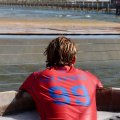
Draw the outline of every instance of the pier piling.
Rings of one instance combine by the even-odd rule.
[[[102,11],[106,9],[106,12],[109,13],[114,9],[116,9],[116,14],[119,15],[120,13],[120,0],[111,0],[105,1],[95,0],[97,1],[92,0],[88,1],[82,0],[72,0],[74,1],[68,0],[58,0],[60,1],[56,0],[33,0],[35,1],[29,0],[0,0],[0,5],[3,6],[15,6],[30,7],[39,7],[39,6],[44,8],[59,9],[66,9],[70,10],[68,9],[77,10],[84,10],[88,11],[91,10]]]

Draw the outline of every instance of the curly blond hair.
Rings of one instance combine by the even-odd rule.
[[[45,56],[47,56],[46,61],[46,67],[57,66],[64,66],[66,65],[71,66],[72,64],[72,62],[76,54],[76,47],[75,43],[71,41],[72,40],[63,36],[61,37],[59,37],[51,41],[46,49],[44,53]]]

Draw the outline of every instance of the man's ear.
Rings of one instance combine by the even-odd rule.
[[[75,64],[76,60],[76,56],[74,56],[72,62],[72,64]]]

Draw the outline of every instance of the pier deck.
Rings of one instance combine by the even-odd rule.
[[[113,0],[113,5],[115,6],[116,10],[116,14],[119,15],[120,15],[120,0]]]

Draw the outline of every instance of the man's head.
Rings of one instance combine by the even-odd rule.
[[[50,42],[44,53],[47,57],[46,64],[47,67],[56,66],[63,66],[67,65],[70,66],[75,63],[76,47],[74,43],[75,42],[73,42],[69,39],[65,37],[59,37],[55,39]]]

